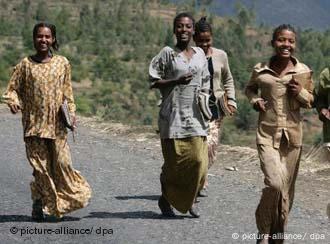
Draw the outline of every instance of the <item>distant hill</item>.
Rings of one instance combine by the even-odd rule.
[[[277,0],[273,1],[261,0],[213,0],[209,10],[221,16],[233,16],[235,13],[235,5],[239,2],[243,5],[249,8],[253,8],[256,14],[256,19],[257,23],[270,26],[274,26],[285,23],[288,23],[300,28],[305,29],[311,28],[319,30],[323,30],[330,29],[330,0],[293,0],[289,1],[285,0]],[[181,2],[189,2],[186,0],[172,0],[172,2],[180,3]],[[189,0],[191,2],[195,2],[190,0]]]

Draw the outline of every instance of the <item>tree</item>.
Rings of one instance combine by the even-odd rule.
[[[170,28],[167,28],[165,39],[164,44],[167,46],[174,47],[174,37],[172,28],[168,27]]]
[[[238,102],[238,109],[237,114],[235,117],[235,124],[238,129],[247,130],[251,129],[256,127],[257,115],[255,111],[253,111],[253,109],[251,105],[247,100],[248,99],[239,99]]]
[[[39,2],[37,6],[36,12],[35,15],[35,19],[39,22],[43,21],[47,21],[50,22],[49,19],[50,13],[47,6],[45,2]]]
[[[248,9],[239,2],[235,5],[235,6],[237,18],[238,18],[238,24],[243,27],[244,30],[246,27],[246,26],[254,24],[255,20],[255,13],[253,9],[254,8]]]

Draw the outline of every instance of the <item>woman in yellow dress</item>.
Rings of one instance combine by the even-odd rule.
[[[69,61],[63,56],[53,54],[53,50],[58,50],[58,45],[55,26],[47,23],[38,23],[33,30],[33,38],[36,54],[23,58],[15,67],[3,97],[13,114],[22,111],[22,119],[27,158],[33,169],[34,180],[30,184],[33,203],[32,208],[32,218],[37,221],[44,221],[44,212],[58,220],[65,214],[86,206],[91,196],[91,188],[84,178],[72,166],[70,150],[67,141],[67,130],[63,122],[60,112],[60,107],[65,99],[68,104],[68,109],[75,127],[75,107],[71,83],[71,69]]]

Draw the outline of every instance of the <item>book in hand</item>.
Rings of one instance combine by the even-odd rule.
[[[73,122],[69,112],[68,104],[66,98],[62,104],[61,104],[60,108],[62,120],[65,126],[72,131],[74,130]]]
[[[313,89],[312,78],[312,71],[307,71],[309,72],[306,72],[294,74],[292,76],[293,79],[301,84],[304,89],[309,90],[309,91]]]
[[[198,98],[200,100],[198,101],[200,109],[205,120],[211,120],[212,116],[212,113],[209,107],[209,101],[210,95],[208,93],[200,91]]]
[[[232,113],[228,106],[228,101],[227,96],[228,95],[224,94],[218,99],[218,106],[220,114],[222,114],[224,116],[231,116],[232,114]]]

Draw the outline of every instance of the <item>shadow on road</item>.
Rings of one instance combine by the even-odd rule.
[[[165,219],[161,214],[156,212],[150,211],[136,211],[132,212],[118,212],[114,213],[106,212],[90,212],[88,216],[82,217],[85,218],[113,218],[132,219]],[[184,217],[182,216],[178,216],[170,219],[181,219]]]
[[[18,215],[0,215],[0,223],[11,222],[33,222],[32,218],[30,217],[32,216]]]
[[[31,216],[21,215],[0,215],[0,223],[11,222],[36,222],[32,220]],[[60,221],[61,222],[78,221],[80,220],[80,218],[68,216],[64,216]],[[50,219],[46,217],[45,221],[42,222],[55,222]]]
[[[143,195],[139,196],[135,195],[136,196],[119,196],[115,197],[116,199],[121,200],[139,199],[152,200],[158,200],[160,196],[158,195]]]
[[[58,221],[57,222],[69,222],[74,221],[78,221],[82,218],[77,217],[65,216],[63,217]],[[55,222],[57,221],[56,220],[54,221],[52,217],[46,216],[46,218],[44,222]]]

